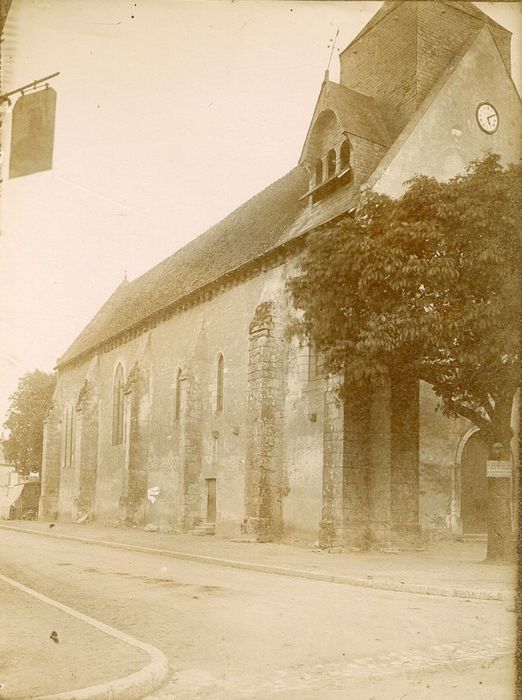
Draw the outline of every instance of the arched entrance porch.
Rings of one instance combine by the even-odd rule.
[[[462,534],[487,534],[487,517],[488,487],[486,469],[486,464],[488,456],[488,447],[481,437],[479,431],[474,431],[468,438],[463,446],[460,463],[460,517],[462,529]]]
[[[470,428],[461,441],[457,451],[452,487],[452,529],[455,534],[462,535],[487,535],[487,527],[488,480],[487,472],[488,447],[481,437],[478,428]],[[512,520],[514,516],[513,502],[512,504]]]

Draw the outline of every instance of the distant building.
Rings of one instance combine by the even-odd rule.
[[[506,162],[518,159],[522,106],[510,75],[510,34],[470,3],[442,2],[387,2],[340,56],[340,84],[324,79],[298,165],[194,241],[133,282],[123,282],[58,362],[58,380],[51,410],[46,420],[41,518],[75,519],[86,516],[103,522],[152,523],[184,532],[207,523],[223,536],[292,537],[350,546],[387,545],[414,539],[421,530],[436,536],[485,532],[485,520],[479,502],[486,484],[485,458],[467,421],[450,421],[434,413],[434,400],[428,387],[419,387],[393,384],[368,396],[365,412],[336,399],[336,378],[324,378],[314,348],[285,340],[284,328],[292,313],[283,290],[308,233],[356,208],[364,187],[398,196],[406,179],[420,172],[444,179],[462,171],[468,162],[489,150],[500,153]]]
[[[9,519],[11,507],[22,493],[24,483],[21,478],[14,465],[7,461],[4,452],[2,441],[0,439],[0,519]]]

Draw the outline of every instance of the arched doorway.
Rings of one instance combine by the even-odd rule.
[[[463,534],[485,534],[487,530],[487,508],[488,488],[486,470],[486,464],[488,456],[488,448],[478,431],[470,435],[463,448],[461,458],[461,518]]]

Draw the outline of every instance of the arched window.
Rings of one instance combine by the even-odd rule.
[[[124,413],[124,375],[122,365],[119,363],[114,376],[113,391],[113,416],[112,439],[112,444],[117,445],[122,443],[123,439]]]
[[[323,177],[323,165],[321,160],[320,159],[316,161],[315,168],[315,183],[319,185],[322,181]]]
[[[175,406],[174,417],[177,422],[180,418],[181,408],[181,379],[182,371],[179,367],[176,374],[175,395]]]
[[[220,353],[217,360],[216,379],[216,413],[222,413],[223,409],[223,394],[224,372],[224,359],[222,354]]]
[[[327,159],[327,177],[328,179],[334,176],[336,171],[336,154],[334,149],[328,150]]]
[[[72,466],[74,446],[74,409],[72,405],[68,405],[65,410],[65,420],[64,451],[64,467],[67,468]]]
[[[340,167],[341,171],[346,170],[350,165],[350,144],[347,138],[341,145],[340,154]]]

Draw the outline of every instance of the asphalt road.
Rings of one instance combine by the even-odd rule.
[[[515,618],[504,603],[418,595],[375,590],[219,567],[151,555],[63,541],[0,530],[0,572],[7,576],[160,649],[169,657],[171,672],[169,684],[149,698],[192,700],[232,700],[243,698],[385,700],[441,700],[511,700],[513,695],[511,658],[504,653],[510,648]]]

